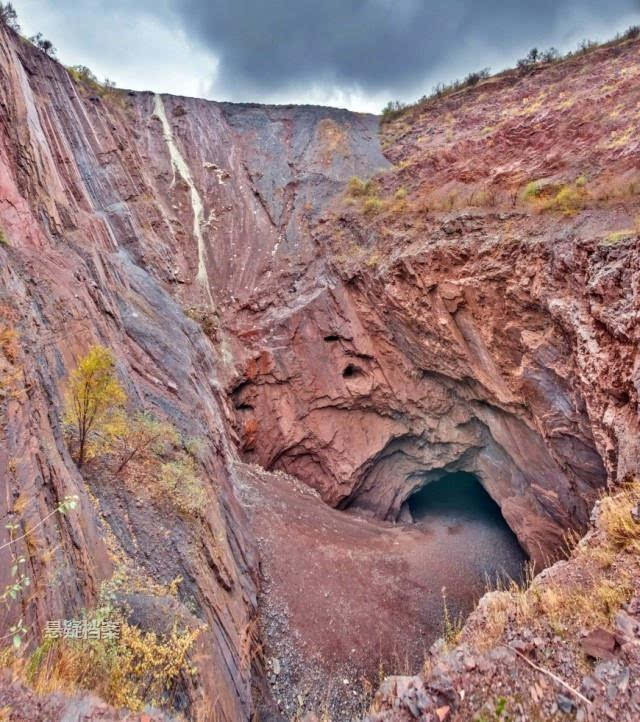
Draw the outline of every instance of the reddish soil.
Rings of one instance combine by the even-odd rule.
[[[511,531],[473,498],[467,510],[456,504],[425,517],[415,524],[391,524],[333,510],[292,478],[243,467],[242,497],[261,551],[261,568],[264,580],[261,603],[267,660],[275,696],[287,716],[298,708],[297,695],[302,694],[307,708],[318,709],[328,701],[336,719],[348,719],[362,702],[363,680],[376,684],[380,674],[419,668],[429,647],[443,632],[443,586],[452,621],[468,613],[486,589],[488,573],[506,567],[513,577],[519,574],[524,557]]]

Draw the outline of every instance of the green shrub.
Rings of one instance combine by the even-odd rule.
[[[107,78],[101,83],[97,77],[87,66],[81,65],[67,67],[68,74],[77,82],[85,86],[94,92],[102,96],[111,92],[116,88],[115,82]]]
[[[204,460],[207,446],[204,438],[197,436],[199,437],[188,437],[184,440],[183,445],[187,453],[195,459],[201,462]]]
[[[537,48],[532,48],[526,57],[522,58],[517,61],[517,68],[521,70],[526,70],[540,63],[544,63],[553,62],[559,59],[560,55],[557,49],[552,47],[545,51],[541,51]]]
[[[0,245],[9,246],[9,241],[6,235],[2,229],[0,227]]]
[[[11,3],[4,3],[0,2],[0,22],[16,32],[20,32],[20,28],[17,17],[17,13]]]
[[[108,452],[114,456],[116,461],[115,474],[121,474],[130,464],[141,463],[150,464],[155,459],[171,453],[174,447],[180,443],[180,437],[176,429],[170,423],[159,421],[147,413],[138,412],[133,415],[120,414],[117,420],[113,423],[108,436]]]
[[[178,508],[187,514],[196,514],[204,505],[206,498],[203,482],[197,472],[194,459],[186,453],[181,453],[177,458],[162,465],[159,477],[159,484],[162,490],[166,492]]]
[[[567,215],[569,215],[584,207],[587,199],[587,195],[583,188],[579,188],[574,185],[563,185],[557,192],[557,193],[545,201],[543,205],[543,210],[555,210],[560,211]]]
[[[607,235],[603,241],[604,245],[615,245],[620,242],[626,240],[633,238],[639,234],[633,229],[625,229],[618,231],[612,232]]]
[[[376,196],[370,197],[365,200],[363,206],[363,212],[367,215],[372,215],[379,212],[382,209],[383,205],[382,201]]]
[[[533,198],[537,198],[541,194],[542,186],[540,181],[532,181],[527,184],[523,193],[523,200],[529,200]]]
[[[574,183],[561,185],[549,183],[546,184],[542,181],[533,181],[527,184],[523,193],[523,200],[532,204],[540,210],[547,211],[559,211],[569,215],[584,207],[589,197],[585,187],[587,183],[586,177],[580,176]]]
[[[463,80],[456,80],[448,84],[440,83],[435,86],[430,96],[424,96],[420,99],[419,104],[424,103],[434,98],[439,98],[463,89],[477,85],[482,80],[490,78],[490,68],[483,68],[481,70],[469,73]]]
[[[401,102],[396,100],[397,101],[389,101],[383,109],[381,114],[384,121],[392,119],[401,115],[404,110],[408,107],[407,104]]]
[[[67,67],[67,70],[74,80],[95,87],[99,86],[99,82],[97,77],[87,66],[81,65],[74,65],[76,66]]]
[[[43,37],[43,34],[40,32],[28,38],[30,42],[46,54],[51,57],[55,57],[57,50],[51,41]]]
[[[353,198],[367,196],[374,192],[374,185],[371,180],[365,181],[358,177],[354,176],[348,181],[347,194]]]

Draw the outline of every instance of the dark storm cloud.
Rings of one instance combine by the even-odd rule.
[[[440,81],[447,82],[489,65],[495,72],[512,64],[532,47],[571,49],[583,38],[606,39],[633,23],[640,24],[640,0],[400,0],[125,0],[12,0],[27,36],[42,31],[59,49],[59,58],[66,64],[87,64],[100,77],[110,76],[122,87],[238,101],[320,103],[378,112],[389,99],[414,100]]]
[[[448,63],[469,70],[489,64],[486,59],[506,58],[533,45],[559,44],[567,36],[585,29],[619,29],[619,21],[640,11],[640,0],[482,0],[451,0],[447,2],[418,0],[169,0],[185,27],[211,49],[220,59],[216,85],[232,94],[253,93],[256,97],[307,84],[336,83],[372,92],[396,88],[399,92],[419,85],[432,71]]]

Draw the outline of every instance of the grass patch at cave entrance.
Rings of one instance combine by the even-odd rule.
[[[422,487],[408,499],[408,505],[414,524],[435,536],[436,548],[441,549],[442,563],[450,567],[452,582],[449,589],[456,589],[457,607],[456,612],[464,613],[477,597],[489,588],[499,586],[507,580],[522,581],[528,557],[502,515],[500,509],[473,474],[463,472],[447,473]],[[469,595],[467,605],[459,593],[463,589]]]

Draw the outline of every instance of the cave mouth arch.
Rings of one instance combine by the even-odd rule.
[[[528,557],[514,533],[505,520],[498,505],[487,492],[473,473],[457,471],[442,474],[419,488],[405,501],[412,523],[427,531],[439,534],[445,539],[451,553],[455,547],[460,555],[467,549],[466,571],[469,575],[468,582],[475,586],[495,587],[500,582],[523,581]]]

